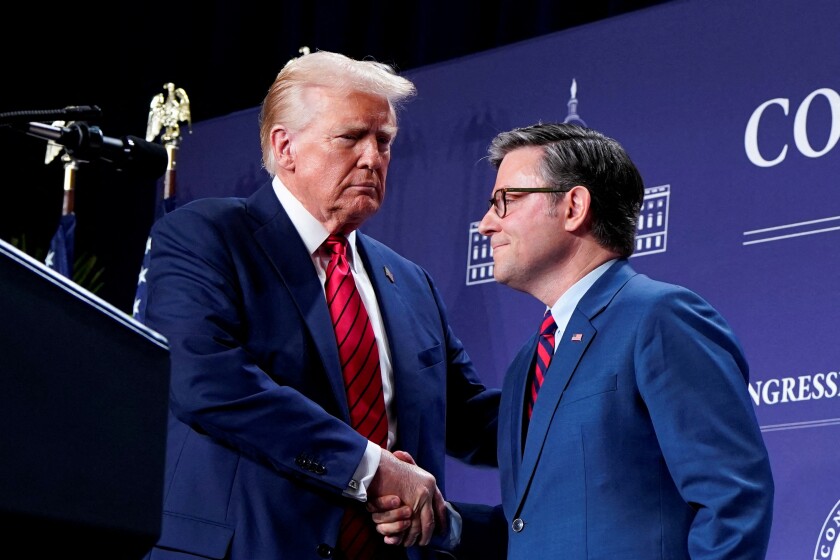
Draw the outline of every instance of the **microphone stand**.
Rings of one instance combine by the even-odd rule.
[[[51,110],[26,110],[6,112],[0,113],[0,125],[22,124],[34,121],[39,121],[43,122],[60,120],[61,121],[87,121],[96,120],[102,117],[102,111],[99,107],[95,106],[68,106],[63,109]]]
[[[64,179],[63,192],[62,217],[74,213],[75,209],[75,190],[77,178],[81,160],[67,152],[63,146],[49,139],[48,143],[44,163],[47,164],[54,160],[57,155],[61,154],[61,159],[64,163]],[[52,127],[61,127],[65,125],[65,121],[53,121]]]

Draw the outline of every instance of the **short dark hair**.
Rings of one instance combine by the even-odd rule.
[[[593,235],[600,245],[628,258],[633,252],[637,222],[644,195],[644,186],[640,173],[619,142],[595,130],[572,124],[560,123],[539,123],[498,134],[492,141],[488,149],[489,161],[497,170],[506,154],[516,149],[533,146],[542,146],[545,152],[539,169],[546,186],[568,190],[577,185],[582,185],[589,190],[592,202],[591,211]],[[566,193],[558,193],[550,195],[561,199]]]

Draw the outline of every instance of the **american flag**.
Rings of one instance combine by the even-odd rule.
[[[576,333],[572,335],[571,340],[571,341],[575,342],[579,342],[582,341],[582,337],[583,337],[582,333]]]
[[[138,276],[138,280],[132,310],[132,317],[144,324],[145,322],[147,287],[146,277],[150,264],[150,253],[152,245],[152,239],[151,234],[147,238],[145,248],[144,256]],[[172,210],[175,206],[174,196],[163,200],[156,216],[156,219]]]
[[[57,229],[50,243],[50,246],[45,261],[45,265],[66,277],[72,279],[74,258],[76,219],[75,213],[70,213],[62,215]]]

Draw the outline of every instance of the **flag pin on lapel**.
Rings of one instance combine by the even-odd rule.
[[[384,272],[386,276],[392,284],[396,281],[395,280],[393,274],[386,265],[385,267],[384,265]]]
[[[581,342],[583,337],[582,333],[576,333],[572,335],[571,340],[573,342]]]

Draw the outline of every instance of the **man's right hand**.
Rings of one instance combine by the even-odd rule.
[[[403,546],[427,545],[435,533],[436,524],[439,520],[445,526],[446,514],[446,506],[442,495],[436,484],[436,480],[434,476],[410,462],[401,459],[383,448],[378,469],[368,489],[369,498],[374,500],[386,496],[397,496],[403,504],[410,506],[412,512],[410,525],[402,541]]]

